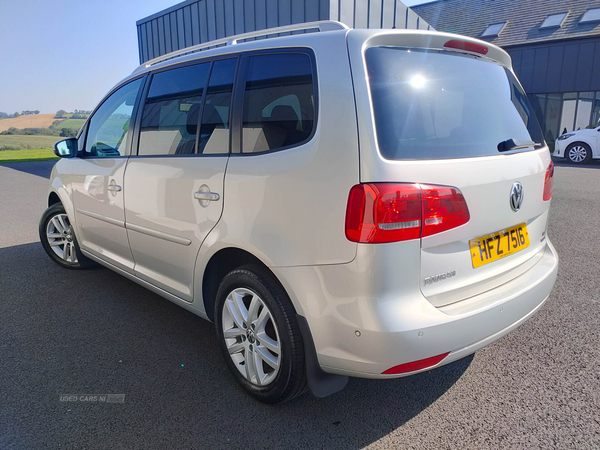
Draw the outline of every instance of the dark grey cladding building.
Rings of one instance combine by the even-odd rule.
[[[354,28],[432,29],[430,25],[399,0],[188,0],[138,21],[137,26],[140,63],[144,62],[170,52],[202,43],[238,34],[286,25],[323,20],[336,20]]]
[[[414,11],[426,20],[437,30],[461,34],[482,39],[500,46],[511,55],[515,71],[527,92],[550,144],[564,130],[570,131],[600,123],[600,0],[441,0],[413,7]]]

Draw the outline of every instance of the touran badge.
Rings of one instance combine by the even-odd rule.
[[[523,188],[520,182],[515,182],[511,188],[510,197],[510,205],[513,211],[518,212],[522,204],[524,195],[523,192]]]

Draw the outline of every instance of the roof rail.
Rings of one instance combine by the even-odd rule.
[[[324,21],[319,21],[302,23],[260,30],[232,36],[203,43],[182,49],[157,57],[142,64],[134,70],[134,73],[162,62],[181,56],[221,46],[235,45],[239,41],[259,37],[267,37],[271,35],[306,30],[315,29],[321,32],[340,30],[346,30],[350,28],[341,22],[326,20]]]

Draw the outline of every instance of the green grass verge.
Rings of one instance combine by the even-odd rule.
[[[68,128],[76,130],[78,130],[82,127],[85,122],[85,119],[66,119],[51,127],[57,129]]]
[[[58,160],[59,158],[54,155],[52,149],[44,148],[40,149],[10,150],[0,151],[0,164],[3,163],[24,162],[41,161]]]
[[[36,149],[51,148],[54,143],[64,138],[57,136],[33,135],[0,135],[0,150],[7,150]]]

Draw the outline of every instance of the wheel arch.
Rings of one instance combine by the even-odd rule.
[[[55,192],[51,191],[48,197],[48,204],[47,206],[49,207],[57,203],[62,203],[59,196]]]
[[[219,250],[211,256],[204,270],[202,278],[202,296],[205,313],[209,320],[214,321],[214,308],[217,291],[222,280],[227,273],[239,267],[250,264],[259,266],[270,273],[273,277],[290,296],[288,292],[277,277],[262,260],[246,250],[236,247],[226,247]]]
[[[72,224],[76,223],[75,219],[75,215],[74,206],[69,195],[65,186],[61,183],[55,179],[51,186],[47,199],[47,206],[49,207],[55,205],[53,204],[61,203],[70,219]]]

